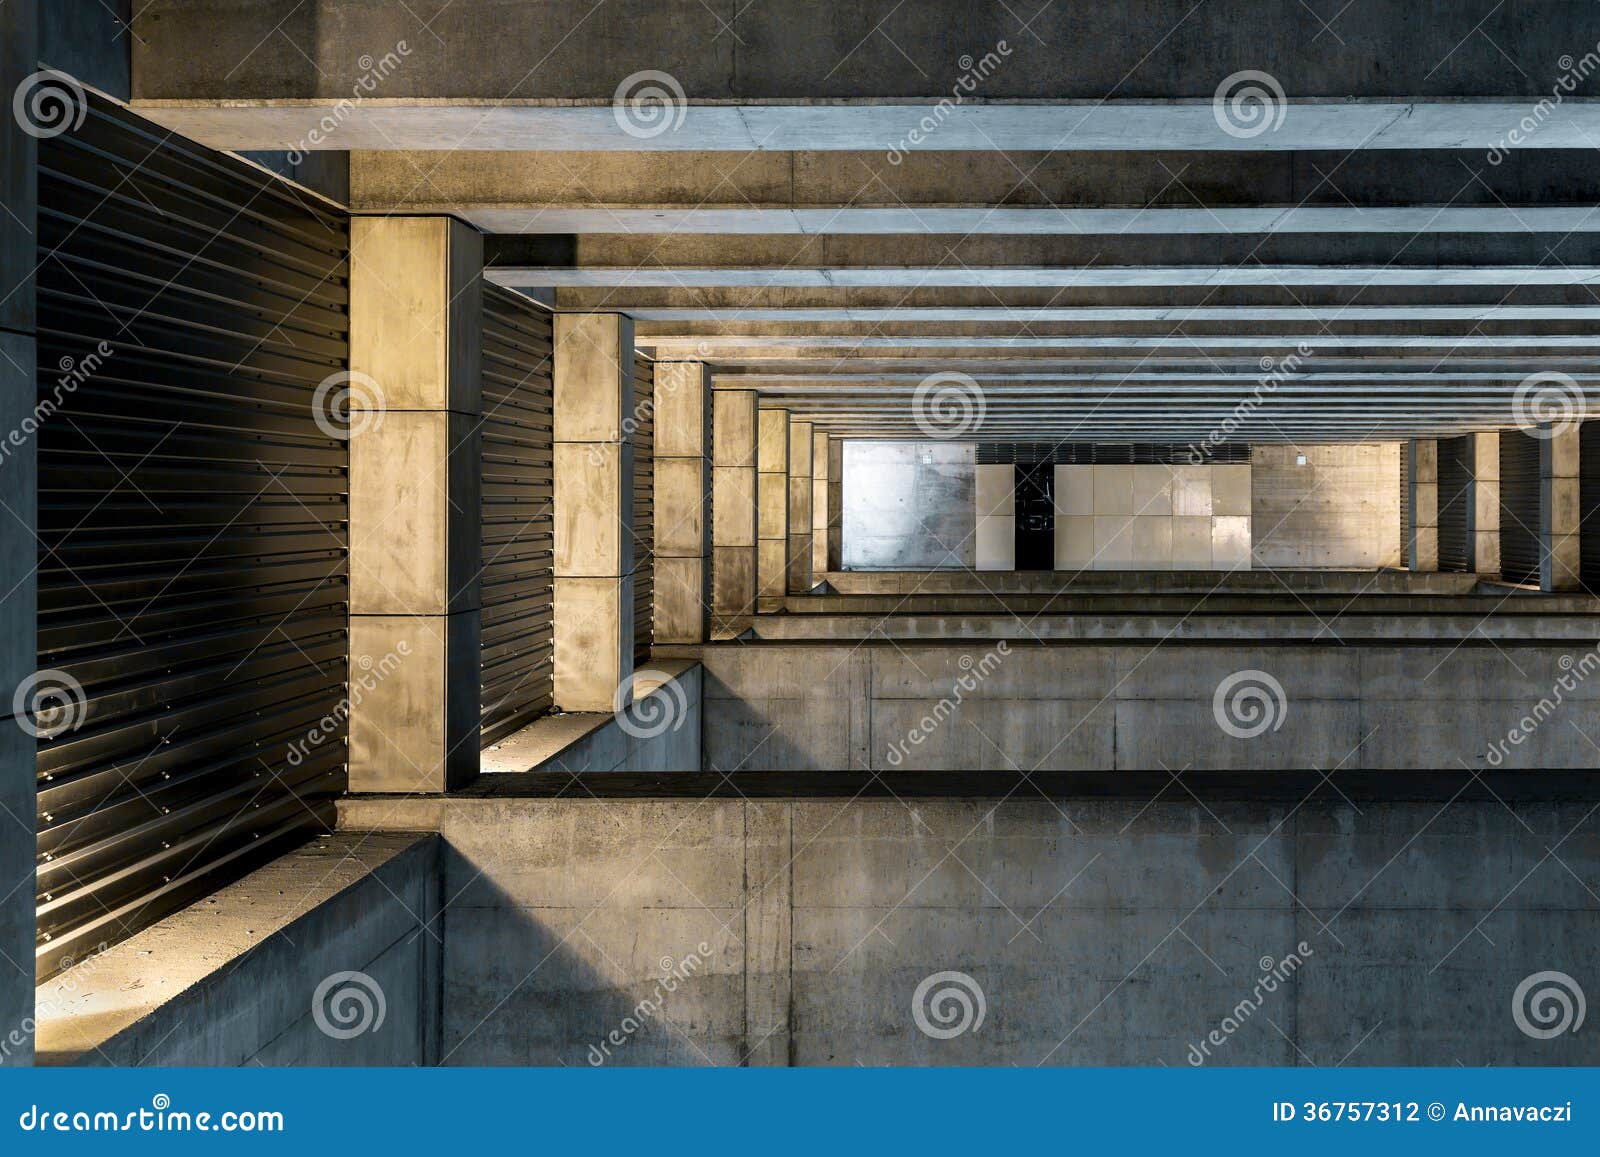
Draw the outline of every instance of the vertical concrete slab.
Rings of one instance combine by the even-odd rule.
[[[554,701],[564,711],[610,712],[631,702],[634,639],[633,452],[626,423],[633,406],[635,350],[633,320],[617,313],[556,314],[553,331],[554,523]]]
[[[785,409],[762,408],[758,417],[757,478],[757,611],[772,612],[782,608],[787,588],[789,478],[789,415]]]
[[[1471,434],[1469,465],[1471,477],[1467,499],[1467,539],[1468,569],[1483,576],[1498,576],[1501,570],[1500,535],[1499,526],[1500,514],[1499,434],[1495,432]]]
[[[814,584],[812,572],[812,538],[813,532],[812,499],[814,483],[813,428],[811,423],[791,420],[789,431],[788,535],[787,586],[789,593],[802,594],[809,592]]]
[[[0,625],[0,741],[0,1032],[8,1034],[33,1020],[34,1004],[35,887],[32,879],[36,841],[36,740],[23,729],[13,711],[17,687],[37,668],[37,593],[34,575],[37,560],[36,443],[32,439],[12,448],[0,465],[0,498],[14,514],[0,514],[8,524],[0,543]],[[0,5],[0,93],[9,102],[0,121],[0,345],[0,421],[7,432],[17,430],[36,402],[36,320],[33,276],[36,260],[36,140],[12,112],[9,100],[38,65],[38,9],[34,0],[12,0]],[[33,1033],[19,1034],[21,1039],[0,1049],[0,1065],[31,1065],[34,1052]]]
[[[788,1066],[791,1062],[790,1021],[791,996],[792,926],[793,805],[789,802],[745,802],[744,970],[745,974],[745,1063],[752,1067]]]
[[[1541,589],[1548,592],[1575,591],[1581,589],[1581,572],[1580,425],[1575,421],[1560,427],[1549,426],[1541,430],[1540,457],[1540,571]]]
[[[482,238],[474,229],[448,217],[360,217],[352,222],[351,285],[350,585],[352,664],[395,656],[378,688],[352,700],[350,716],[350,784],[353,791],[443,792],[475,776],[478,752],[480,475]]]
[[[754,612],[756,587],[756,518],[757,394],[746,390],[716,390],[713,395],[712,440],[712,583],[713,635],[737,633],[739,621]]]
[[[843,438],[833,437],[829,441],[828,453],[827,520],[827,569],[831,571],[842,570],[842,486],[844,443]]]
[[[982,571],[1009,571],[1015,569],[1015,466],[1011,464],[979,465],[975,467],[975,538],[976,542],[975,569]]]
[[[812,564],[813,580],[820,582],[828,569],[828,470],[830,436],[825,432],[814,430],[812,453]]]
[[[698,643],[706,641],[710,600],[710,563],[711,549],[710,384],[703,362],[655,362],[654,403],[654,497],[655,511],[654,638],[659,643]]]
[[[1407,548],[1406,567],[1415,572],[1435,572],[1439,567],[1438,512],[1438,444],[1436,440],[1411,440],[1406,445],[1409,524],[1406,537]]]

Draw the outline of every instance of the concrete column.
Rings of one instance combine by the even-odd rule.
[[[771,613],[782,608],[787,588],[788,526],[788,487],[789,417],[786,409],[764,408],[759,411],[757,465],[757,610]]]
[[[807,594],[814,584],[812,573],[813,520],[812,515],[813,467],[813,429],[811,423],[791,420],[789,424],[788,541],[787,592],[794,594]]]
[[[1501,567],[1499,519],[1500,513],[1499,434],[1490,432],[1470,435],[1469,450],[1470,483],[1467,498],[1467,537],[1468,569],[1482,575],[1500,575]]]
[[[357,217],[352,223],[351,298],[350,585],[352,676],[391,655],[401,658],[391,673],[353,704],[349,718],[351,791],[443,792],[476,776],[479,751],[481,300],[482,240],[477,231],[449,217]]]
[[[820,582],[828,569],[828,471],[830,440],[828,433],[814,430],[812,453],[812,577],[814,582]]]
[[[843,439],[831,436],[829,440],[827,467],[827,570],[838,571],[842,569],[842,503]]]
[[[634,405],[634,333],[632,320],[617,313],[557,314],[554,320],[553,385],[554,461],[554,703],[568,712],[608,712],[630,703],[634,645],[633,450],[625,425]]]
[[[1438,532],[1438,443],[1434,440],[1411,440],[1406,444],[1409,523],[1406,539],[1407,545],[1406,565],[1412,572],[1435,572],[1439,565]]]
[[[751,390],[715,390],[713,394],[712,448],[712,572],[713,628],[715,634],[737,633],[739,619],[754,614],[756,585],[756,516],[757,394]]]
[[[982,571],[1009,571],[1015,569],[1015,485],[1016,467],[1011,463],[996,465],[976,465],[975,500],[975,569]]]
[[[1545,437],[1540,446],[1540,500],[1539,529],[1541,553],[1540,573],[1541,589],[1548,592],[1575,591],[1581,588],[1580,526],[1581,512],[1579,466],[1580,462],[1580,425],[1573,421],[1562,427],[1549,427],[1542,431]]]
[[[0,1033],[6,1037],[0,1065],[27,1066],[33,1061],[33,1033],[21,1031],[31,1024],[34,1011],[35,888],[33,882],[36,841],[37,784],[35,766],[37,740],[24,729],[13,708],[19,687],[37,668],[37,463],[35,438],[11,447],[0,465],[0,520],[6,525],[0,543],[0,708],[9,718],[0,722]],[[37,10],[34,0],[9,0],[0,6],[0,94],[7,102],[0,124],[0,342],[0,426],[17,432],[36,403],[36,319],[33,274],[36,262],[36,142],[13,113],[11,97],[37,68]]]
[[[654,492],[655,514],[654,622],[656,643],[700,643],[707,639],[710,569],[710,388],[705,366],[699,362],[656,362],[654,386]]]

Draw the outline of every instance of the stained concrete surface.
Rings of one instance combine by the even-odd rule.
[[[972,567],[976,564],[976,470],[972,443],[924,441],[886,442],[851,440],[843,444],[842,507],[842,565],[848,570]]]

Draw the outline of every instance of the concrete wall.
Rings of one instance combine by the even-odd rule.
[[[930,569],[973,566],[976,562],[974,445],[966,442],[882,442],[851,440],[843,443],[842,512],[842,564],[845,569]]]
[[[1065,571],[1096,570],[1229,570],[1249,568],[1251,553],[1251,482],[1249,465],[1133,465],[1101,464],[1055,466],[1055,569]]]
[[[47,1064],[196,1066],[283,1065],[416,1065],[436,1062],[439,1042],[440,846],[432,836],[341,833],[289,854],[213,895],[64,972],[39,988],[39,1061]],[[384,1016],[362,1032],[340,1037],[322,1029],[353,1030],[362,1012],[337,994],[365,992],[375,1013],[379,992]]]
[[[1552,969],[1583,978],[1600,940],[1600,915],[1581,881],[1600,873],[1600,821],[1587,805],[1468,802],[1199,803],[1176,792],[1156,801],[849,799],[523,799],[347,802],[348,822],[417,824],[425,812],[445,835],[445,1037],[442,1062],[455,1065],[1192,1064],[1195,1046],[1250,998],[1265,970],[1286,976],[1202,1062],[1231,1065],[1597,1064],[1600,1037],[1584,1031],[1536,1041],[1515,1027],[1511,996],[1525,976]],[[983,1024],[946,1040],[921,1032],[913,1012],[917,990],[931,975],[963,972],[983,995]]]
[[[705,649],[704,756],[707,766],[748,770],[836,769],[1261,770],[1347,767],[1353,769],[1593,768],[1595,748],[1573,725],[1588,727],[1600,694],[1600,679],[1581,679],[1569,672],[1597,666],[1590,642],[1459,642],[1455,639],[1347,646],[1330,631],[1317,643],[1264,644],[1241,638],[1202,642],[1048,643],[765,643],[759,646],[713,646]],[[1262,689],[1268,722],[1257,735],[1234,735],[1220,720],[1248,733],[1253,690]],[[1542,700],[1565,700],[1530,728],[1521,724]]]
[[[1252,502],[1255,566],[1365,569],[1403,565],[1400,552],[1399,442],[1361,445],[1303,446],[1256,446],[1252,448]]]

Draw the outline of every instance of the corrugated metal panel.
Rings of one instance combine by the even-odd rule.
[[[1600,591],[1600,519],[1588,518],[1592,513],[1600,510],[1600,420],[1584,422],[1580,428],[1580,525],[1581,579],[1586,588],[1592,591]]]
[[[647,662],[653,640],[653,555],[654,545],[653,452],[654,430],[654,362],[642,356],[635,356],[635,390],[631,438],[634,452],[634,506],[632,532],[634,536],[635,642],[635,658],[638,663]]]
[[[1409,567],[1409,549],[1412,517],[1411,512],[1411,495],[1409,483],[1410,455],[1410,443],[1404,442],[1400,443],[1399,464],[1400,547],[1399,552],[1400,568]]]
[[[1519,431],[1507,429],[1499,436],[1501,575],[1507,582],[1538,584],[1540,568],[1539,516],[1540,508],[1540,440]]]
[[[39,427],[39,668],[77,681],[85,693],[70,727],[39,743],[38,969],[47,976],[65,956],[125,937],[334,823],[333,799],[347,784],[343,701],[347,666],[347,447],[335,414],[313,415],[317,387],[348,363],[348,223],[345,215],[233,158],[193,145],[93,95],[81,127],[39,144],[39,378],[41,403],[60,407]],[[306,738],[327,719],[333,730],[313,746]]]
[[[1090,464],[1156,464],[1191,465],[1250,464],[1250,445],[1241,443],[1225,443],[1203,448],[1186,444],[1148,443],[1091,443],[1006,442],[1002,443],[978,443],[975,448],[975,461],[977,465],[1051,463],[1059,465]]]
[[[483,327],[481,716],[483,745],[493,744],[550,708],[553,693],[552,316],[523,296],[486,283],[483,288]]]
[[[1472,439],[1468,436],[1438,440],[1438,523],[1439,567],[1440,571],[1463,572],[1468,570],[1467,530],[1471,472],[1470,460]]]

